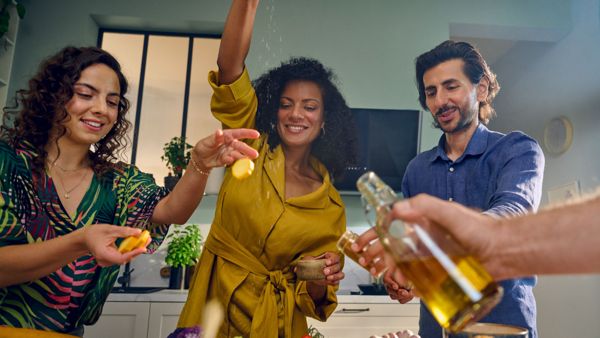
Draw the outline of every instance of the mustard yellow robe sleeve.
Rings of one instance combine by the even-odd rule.
[[[305,255],[318,255],[326,251],[336,251],[335,243],[345,230],[346,219],[342,200],[332,185],[326,168],[316,159],[311,159],[311,163],[317,172],[324,178],[321,187],[308,195],[285,199],[284,153],[279,146],[270,151],[265,136],[249,143],[259,151],[259,156],[255,161],[255,171],[249,178],[236,181],[227,170],[218,198],[215,216],[200,259],[185,306],[179,320],[178,327],[199,325],[206,300],[218,298],[226,308],[226,318],[218,337],[301,337],[307,330],[306,315],[324,321],[337,307],[336,288],[329,285],[325,301],[317,306],[307,293],[305,282],[296,281],[291,267]],[[216,72],[209,73],[209,80],[214,91],[211,106],[214,116],[220,120],[225,128],[254,127],[257,105],[257,98],[245,70],[238,80],[230,85],[216,86]]]

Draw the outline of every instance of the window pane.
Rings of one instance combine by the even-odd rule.
[[[163,152],[162,147],[173,137],[181,135],[186,68],[187,68],[188,38],[182,37],[150,36],[147,55],[145,81],[144,85],[136,159],[136,165],[143,171],[153,174],[158,184],[163,184],[163,177],[167,175],[168,171],[165,164],[160,158]]]
[[[216,61],[218,54],[220,39],[199,38],[195,38],[194,41],[192,71],[191,75],[189,103],[188,110],[186,132],[186,136],[189,143],[193,145],[200,139],[212,133],[221,126],[220,122],[213,117],[210,108],[210,100],[212,93],[212,89],[208,83],[207,76],[209,71],[217,69]],[[222,168],[216,168],[212,172],[208,180],[205,190],[206,194],[218,193],[224,172]]]
[[[127,162],[131,162],[131,156],[133,136],[133,131],[135,123],[135,115],[137,103],[137,99],[139,90],[139,83],[141,67],[141,61],[143,50],[143,44],[144,36],[139,34],[104,33],[102,40],[102,48],[112,54],[121,64],[122,70],[128,81],[129,87],[126,97],[131,103],[130,111],[127,114],[127,119],[133,124],[128,133],[128,145],[122,155],[121,159]]]
[[[207,81],[207,75],[210,70],[217,70],[216,62],[219,48],[220,39],[196,38],[194,40],[193,58],[188,111],[186,136],[190,144],[195,144],[199,139],[209,135],[222,125],[213,117],[210,108],[210,99],[212,94],[212,90]]]

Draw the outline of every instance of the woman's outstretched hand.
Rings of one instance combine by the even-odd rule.
[[[119,238],[124,238],[130,236],[137,236],[141,234],[141,229],[107,224],[94,224],[84,228],[84,238],[85,244],[90,253],[95,257],[98,264],[103,267],[118,264],[124,264],[130,261],[139,255],[146,252],[146,246],[149,244],[150,240],[142,247],[134,249],[126,253],[120,253],[114,242]]]
[[[240,140],[243,139],[257,139],[260,135],[258,131],[251,129],[239,128],[241,129],[234,129],[216,130],[213,134],[202,139],[196,144],[193,150],[193,155],[194,159],[202,168],[207,169],[229,165],[241,158],[247,157],[254,160],[258,155],[257,151]]]

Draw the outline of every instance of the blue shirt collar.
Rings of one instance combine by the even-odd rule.
[[[467,155],[478,155],[482,154],[486,150],[489,131],[487,127],[481,123],[479,123],[472,137],[469,142],[465,151],[455,162],[459,162]],[[443,133],[438,142],[435,153],[433,151],[429,162],[433,162],[439,159],[446,161],[450,161],[445,152],[445,145],[446,139]]]

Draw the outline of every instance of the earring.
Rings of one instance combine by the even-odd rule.
[[[276,130],[275,125],[272,121],[270,124],[271,131],[272,130],[274,132]]]
[[[322,134],[322,136],[326,136],[325,135],[324,123],[321,128]]]

